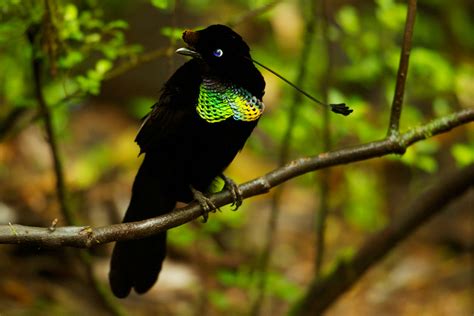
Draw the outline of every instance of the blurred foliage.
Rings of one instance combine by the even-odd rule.
[[[25,35],[28,29],[49,19],[50,27],[43,30],[38,44],[40,54],[46,63],[44,94],[54,114],[54,123],[62,142],[75,143],[68,126],[77,108],[93,95],[100,95],[104,81],[117,65],[136,61],[145,48],[128,40],[128,32],[136,26],[127,20],[127,12],[139,8],[156,11],[163,20],[149,21],[159,30],[165,45],[179,44],[182,30],[194,26],[233,21],[267,4],[269,0],[249,1],[186,0],[178,2],[171,0],[142,0],[131,3],[115,0],[100,1],[96,0],[2,0],[0,7],[0,132],[12,113],[19,108],[34,109],[37,105],[34,97],[31,68],[31,46]],[[399,59],[400,47],[406,12],[406,3],[393,0],[378,0],[373,3],[364,1],[338,1],[329,5],[331,18],[328,34],[322,34],[319,23],[313,38],[314,44],[306,69],[307,79],[302,88],[319,97],[323,92],[319,89],[325,80],[330,80],[329,102],[346,102],[355,111],[350,117],[330,116],[330,128],[333,148],[385,138]],[[440,1],[419,1],[401,126],[402,131],[456,110],[474,106],[474,46],[472,4],[470,0]],[[302,41],[305,20],[322,18],[308,15],[309,0],[280,2],[275,8],[244,21],[236,27],[248,41],[254,58],[292,80],[297,77],[298,55],[305,45]],[[385,225],[393,208],[384,198],[392,188],[385,185],[383,173],[365,165],[353,165],[331,181],[331,203],[351,228],[369,233]],[[256,132],[247,146],[255,156],[271,165],[276,162],[281,141],[286,128],[294,91],[263,69],[267,83],[266,112]],[[466,133],[451,139],[440,137],[421,142],[408,149],[405,155],[390,157],[390,163],[403,165],[414,173],[428,174],[436,172],[446,156],[460,166],[474,162],[474,137],[471,126]],[[87,190],[127,159],[132,160],[138,152],[133,149],[133,136],[123,134],[120,142],[92,143],[71,165],[68,174],[76,190]],[[172,247],[184,250],[223,232],[234,234],[250,222],[245,202],[240,212],[229,212],[229,206],[198,229],[188,224],[172,230],[168,233]],[[294,129],[292,143],[292,158],[321,153],[322,109],[304,98],[298,106],[299,114]],[[237,287],[250,297],[254,290],[256,273],[248,265],[235,270],[221,269],[215,272],[219,287]],[[273,296],[291,303],[302,290],[277,270],[270,272],[268,289]],[[151,91],[149,95],[131,95],[125,102],[132,118],[139,119],[145,114],[157,97]],[[236,308],[223,291],[212,289],[209,295],[210,301],[220,310]],[[297,185],[304,188],[315,185],[313,175],[296,180]],[[334,54],[328,57],[324,44],[325,35],[329,38]],[[333,66],[332,78],[325,78],[329,57]],[[340,247],[339,256],[352,252],[352,248]],[[127,165],[132,175],[138,163]],[[221,254],[231,250],[209,247]],[[194,21],[192,25],[184,24],[183,20]],[[167,22],[178,14],[179,20]],[[229,247],[243,247],[236,242]],[[49,13],[44,4],[49,3]],[[156,81],[150,77],[142,80]],[[162,84],[157,81],[156,89]]]
[[[45,61],[49,70],[47,83],[44,88],[47,101],[55,110],[55,121],[64,123],[70,114],[67,108],[75,104],[70,100],[89,95],[97,95],[107,72],[112,69],[114,62],[121,58],[130,58],[141,51],[140,45],[127,45],[125,41],[124,30],[128,28],[128,22],[121,20],[105,21],[104,16],[104,8],[98,5],[96,1],[79,1],[57,2],[52,0],[42,1],[27,0],[21,1],[8,0],[2,4],[0,11],[0,71],[0,99],[3,105],[0,110],[0,116],[6,115],[8,111],[17,107],[31,107],[35,105],[32,88],[32,76],[30,67],[32,50],[26,36],[28,29],[40,25],[48,25],[42,27],[37,51]],[[60,111],[58,105],[62,105],[66,110]]]
[[[347,203],[344,212],[346,219],[357,227],[367,231],[375,231],[386,225],[386,219],[383,212],[379,212],[383,207],[382,199],[384,195],[383,190],[378,182],[379,180],[374,171],[358,168],[348,168],[345,174],[347,188],[345,189],[347,198],[345,202]]]

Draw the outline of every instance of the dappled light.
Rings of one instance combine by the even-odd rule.
[[[0,315],[254,315],[472,315],[474,168],[474,48],[472,4],[467,0],[454,3],[439,1],[273,1],[145,0],[141,1],[5,0],[0,5],[0,274]],[[177,84],[176,117],[180,117],[182,103],[191,104],[192,117],[212,125],[228,122],[259,122],[231,150],[236,157],[225,171],[225,175],[206,182],[205,197],[195,202],[194,187],[207,173],[192,183],[183,183],[181,170],[203,170],[173,165],[177,162],[212,161],[219,156],[231,161],[233,155],[204,154],[200,149],[226,148],[237,127],[210,136],[206,147],[193,144],[203,129],[186,130],[190,139],[177,137],[180,120],[171,123],[161,112],[163,85],[177,69],[193,57],[199,70],[197,88],[186,90]],[[161,237],[167,229],[166,257],[157,282],[142,296],[133,291],[126,299],[116,299],[108,284],[112,249],[116,240],[127,246],[130,240]],[[196,47],[199,37],[193,32],[214,24],[228,24],[250,46],[250,53],[237,68],[235,59],[228,69],[238,72],[253,66],[262,74],[266,84],[262,101],[259,76],[242,79],[219,70]],[[139,213],[120,224],[130,203],[132,186],[143,160],[164,156],[162,149],[179,148],[175,159],[143,171],[148,177],[141,189],[151,200],[136,204]],[[148,244],[144,254],[129,248],[120,254],[132,262],[160,250],[162,241]],[[211,51],[215,58],[228,58],[238,53],[220,49]],[[179,194],[162,184],[162,180],[181,190]],[[195,89],[199,94],[192,103],[186,101]],[[220,208],[203,214],[203,208]],[[159,168],[164,176],[153,178]],[[185,79],[194,82],[190,71]]]

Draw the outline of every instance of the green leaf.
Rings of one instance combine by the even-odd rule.
[[[402,30],[405,23],[406,15],[406,5],[402,4],[396,3],[392,0],[376,0],[378,7],[376,13],[377,19],[390,29],[396,31]]]
[[[466,61],[459,66],[456,70],[455,85],[455,91],[456,95],[459,100],[460,104],[464,107],[469,107],[473,105],[474,95],[474,65]]]
[[[98,33],[93,33],[85,36],[84,41],[84,42],[89,44],[93,43],[97,43],[100,42],[101,38],[101,35]]]
[[[171,6],[172,2],[171,0],[151,0],[151,4],[157,8],[161,10],[163,10],[167,9]]]
[[[72,4],[69,4],[65,6],[64,11],[64,20],[67,21],[76,20],[78,16],[78,11],[76,6]]]
[[[116,20],[109,22],[107,25],[108,28],[119,29],[124,29],[128,28],[129,25],[127,21],[121,20]]]
[[[461,167],[466,166],[474,162],[474,144],[472,143],[470,144],[457,144],[453,145],[451,149],[451,153],[455,159],[457,164]]]
[[[236,286],[237,284],[237,280],[236,273],[235,271],[227,270],[221,270],[217,272],[217,278],[219,281],[221,283],[226,286]]]
[[[156,101],[155,99],[147,97],[137,97],[132,99],[131,99],[128,105],[128,110],[135,118],[140,119],[144,118],[147,113],[149,113],[152,106]]]
[[[448,91],[452,90],[455,80],[454,71],[452,66],[449,61],[440,53],[434,50],[418,47],[412,49],[410,60],[409,78],[414,82],[419,82],[424,84],[414,86],[417,90],[425,95],[433,95],[433,89],[436,91]]]
[[[350,6],[343,6],[337,15],[337,19],[340,24],[344,30],[348,33],[352,35],[359,33],[360,29],[360,25],[359,20],[357,13],[357,12],[354,7]]]
[[[438,151],[439,145],[437,142],[431,139],[429,139],[409,147],[405,153],[400,160],[408,165],[416,167],[426,172],[431,173],[435,172],[438,168],[438,163],[434,157],[434,154]]]
[[[106,59],[100,59],[96,64],[96,65],[95,69],[98,74],[103,75],[109,70],[112,68],[112,62]]]
[[[168,230],[168,239],[170,243],[174,246],[182,248],[187,248],[191,247],[194,242],[198,239],[198,235],[196,231],[190,226],[186,225],[182,225],[172,229]]]
[[[220,291],[213,290],[209,292],[208,291],[208,296],[211,303],[219,309],[222,310],[228,310],[231,304],[225,293],[220,292]]]
[[[296,284],[292,282],[281,273],[271,272],[267,275],[268,288],[268,292],[288,302],[295,302],[300,296],[302,291]]]
[[[76,80],[80,87],[81,91],[95,95],[99,94],[100,90],[100,85],[99,76],[95,71],[89,70],[86,76],[81,75],[76,77]]]
[[[75,163],[71,168],[70,173],[69,171],[71,177],[77,186],[81,188],[86,188],[98,181],[102,174],[107,172],[111,165],[111,158],[115,153],[111,148],[102,144],[90,148],[87,152],[80,155]]]
[[[345,173],[347,188],[347,192],[349,192],[344,209],[344,213],[345,217],[350,223],[359,228],[368,231],[374,231],[383,226],[386,222],[386,218],[382,208],[383,204],[382,205],[383,188],[378,181],[377,173],[367,169],[355,168],[350,168]]]
[[[177,40],[181,39],[183,32],[182,28],[164,27],[162,27],[160,31],[161,34],[169,38]]]
[[[416,166],[425,171],[429,173],[433,173],[433,172],[437,171],[438,166],[437,162],[433,157],[425,155],[421,156],[420,155],[417,159]]]
[[[448,115],[451,113],[451,108],[449,103],[446,99],[442,98],[436,98],[434,102],[433,103],[433,111],[434,109],[435,116],[439,117],[443,116]]]

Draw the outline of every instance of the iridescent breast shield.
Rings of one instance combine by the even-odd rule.
[[[258,99],[245,89],[230,83],[221,82],[210,78],[204,78],[200,86],[198,102],[196,109],[201,118],[210,123],[214,123],[222,121],[232,117],[236,120],[245,121],[253,121],[258,119],[264,111],[264,105],[262,101]]]

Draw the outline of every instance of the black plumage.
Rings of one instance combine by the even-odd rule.
[[[165,84],[160,97],[145,120],[137,136],[136,141],[145,157],[133,184],[131,201],[123,221],[127,222],[141,220],[171,212],[177,201],[188,202],[194,200],[191,187],[205,193],[214,179],[220,175],[241,149],[257,123],[258,119],[250,121],[238,120],[232,116],[219,122],[210,123],[199,116],[196,109],[203,79],[207,78],[242,88],[261,101],[265,85],[263,78],[251,61],[248,46],[239,35],[226,26],[220,25],[213,25],[199,31],[184,31],[183,39],[189,47],[176,52],[194,57],[178,69]],[[150,289],[156,281],[166,254],[166,233],[161,233],[155,236],[139,240],[117,242],[113,252],[109,280],[113,293],[120,298],[127,297],[133,287],[137,293],[144,293]]]

